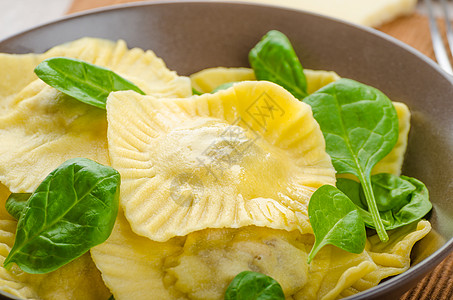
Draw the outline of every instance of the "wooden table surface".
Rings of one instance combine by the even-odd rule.
[[[402,17],[381,26],[377,29],[394,37],[404,42],[434,60],[434,54],[431,42],[428,20],[426,16],[415,13],[408,16]],[[417,286],[410,290],[399,299],[402,300],[448,300],[453,299],[453,253],[438,266],[429,274],[419,282]],[[67,14],[84,11],[84,10],[125,3],[145,1],[143,0],[73,0]],[[439,21],[441,28],[444,28],[443,24]]]

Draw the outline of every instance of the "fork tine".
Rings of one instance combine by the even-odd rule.
[[[425,4],[427,8],[429,19],[430,29],[433,46],[434,51],[436,59],[441,68],[444,69],[448,73],[453,75],[453,70],[448,57],[448,54],[445,48],[436,20],[434,16],[431,0],[425,0]],[[445,2],[442,1],[443,8],[446,8]],[[447,9],[443,9],[446,13],[448,15]],[[447,18],[446,22],[449,23]],[[447,29],[448,27],[449,24],[447,24]]]
[[[444,16],[446,27],[446,31],[449,48],[452,55],[453,57],[453,31],[450,20],[449,14],[449,10],[448,8],[445,0],[441,0],[441,2],[442,8],[444,12]]]

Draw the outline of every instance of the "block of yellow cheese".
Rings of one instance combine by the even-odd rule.
[[[270,4],[285,7],[304,10],[321,14],[362,25],[376,27],[397,17],[402,15],[406,15],[413,12],[415,9],[417,1],[415,0],[327,0],[245,0],[247,2]],[[239,0],[243,2],[244,0]]]

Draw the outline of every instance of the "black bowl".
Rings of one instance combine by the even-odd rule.
[[[248,66],[247,53],[267,31],[274,29],[284,32],[292,42],[304,67],[314,69],[335,70],[340,76],[351,78],[376,87],[393,99],[408,104],[412,112],[412,125],[403,173],[421,179],[428,187],[434,207],[429,217],[438,240],[444,240],[427,258],[414,257],[414,261],[420,261],[406,272],[387,280],[376,287],[350,297],[350,299],[396,299],[415,284],[445,258],[453,249],[453,121],[453,79],[429,59],[402,43],[377,31],[315,14],[272,6],[234,3],[210,2],[172,2],[167,1],[127,5],[75,15],[16,35],[0,42],[0,52],[19,53],[42,52],[55,45],[86,36],[125,40],[130,47],[139,47],[152,50],[165,61],[168,66],[184,76],[207,67],[222,66]],[[421,253],[427,245],[421,241],[416,246],[413,253]]]

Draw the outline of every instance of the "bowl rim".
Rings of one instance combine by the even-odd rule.
[[[349,21],[315,12],[308,11],[308,10],[292,8],[277,4],[247,2],[247,0],[236,0],[234,1],[222,0],[145,0],[117,4],[89,9],[68,14],[54,19],[19,31],[13,34],[8,35],[0,39],[0,45],[20,36],[45,27],[54,25],[63,22],[81,17],[105,13],[112,11],[122,10],[132,8],[146,6],[154,6],[177,5],[185,4],[192,5],[194,4],[215,5],[248,6],[253,7],[264,7],[270,9],[284,10],[314,16],[318,18],[325,19],[355,28],[386,40],[416,56],[432,67],[447,80],[453,84],[453,76],[447,73],[433,60],[416,49],[405,43],[375,28],[355,23]]]
[[[150,6],[169,6],[185,4],[186,5],[210,5],[215,6],[219,5],[256,7],[290,11],[304,15],[308,15],[334,22],[363,31],[376,37],[385,40],[398,47],[410,53],[427,64],[449,82],[453,85],[453,76],[448,74],[434,61],[414,48],[403,42],[391,36],[376,29],[337,18],[305,10],[285,7],[277,4],[268,4],[242,1],[208,0],[159,0],[155,1],[149,0],[111,5],[104,7],[95,8],[73,13],[20,31],[16,33],[0,39],[0,46],[23,35],[30,34],[37,30],[52,26],[58,26],[58,24],[82,17],[90,16],[139,7]],[[448,240],[438,249],[418,263],[399,275],[394,276],[380,283],[376,286],[343,299],[367,299],[370,297],[383,296],[388,292],[401,285],[409,283],[413,280],[418,279],[418,281],[441,263],[449,254],[453,253],[453,237]],[[0,299],[2,296],[3,291],[0,291]],[[49,45],[50,48],[56,45]]]

